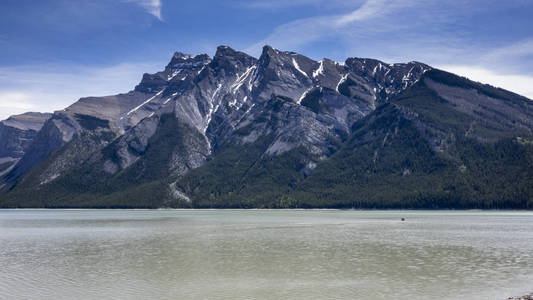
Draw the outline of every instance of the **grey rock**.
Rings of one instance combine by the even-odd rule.
[[[12,116],[5,120],[0,122],[0,158],[10,157],[13,158],[18,158],[22,157],[43,125],[51,116],[51,114],[33,113],[26,113],[20,115]]]
[[[51,117],[51,114],[43,113],[35,113],[32,112],[23,114],[12,116],[7,119],[0,122],[0,176],[9,172],[24,155],[33,142],[38,132],[46,121]]]
[[[151,140],[160,128],[162,116],[171,115],[192,132],[183,136],[182,144],[174,145],[167,163],[168,172],[174,177],[182,176],[192,169],[200,167],[226,145],[234,144],[247,145],[267,136],[272,136],[271,142],[262,155],[266,157],[278,156],[296,148],[302,149],[302,173],[307,176],[311,174],[319,161],[326,159],[336,152],[347,136],[351,134],[353,124],[373,112],[377,106],[416,83],[430,67],[421,63],[389,64],[370,59],[350,58],[343,64],[327,59],[316,61],[297,53],[280,51],[266,45],[258,59],[226,46],[219,46],[213,59],[204,54],[194,56],[176,52],[163,70],[154,74],[144,74],[140,83],[131,92],[112,96],[83,98],[63,110],[55,112],[18,156],[20,160],[4,178],[14,182],[36,166],[41,165],[39,177],[41,184],[48,184],[83,163],[98,166],[107,176],[113,176],[145,158]],[[189,200],[180,192],[170,185],[169,192],[176,199]]]

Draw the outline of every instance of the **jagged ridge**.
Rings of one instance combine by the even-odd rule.
[[[28,206],[27,198],[31,195],[32,205],[59,207],[148,207],[171,206],[202,207],[353,207],[387,207],[387,198],[393,206],[427,206],[427,200],[442,202],[444,206],[457,206],[458,201],[434,200],[441,191],[432,183],[459,170],[464,173],[465,160],[457,156],[460,141],[473,148],[515,139],[513,146],[528,152],[533,116],[529,99],[436,70],[422,63],[388,64],[372,59],[348,58],[344,64],[325,59],[318,62],[293,52],[284,52],[265,46],[259,59],[221,45],[214,57],[176,53],[164,70],[155,74],[145,74],[140,84],[131,92],[114,96],[82,99],[66,109],[55,113],[45,124],[21,160],[5,177],[3,206]],[[429,169],[421,168],[420,178],[427,178],[426,188],[418,189],[416,184],[389,196],[368,192],[372,185],[385,187],[378,181],[399,172],[406,178],[415,172],[401,164],[387,169],[373,181],[360,176],[371,169],[361,167],[372,160],[376,166],[381,157],[379,147],[384,147],[392,136],[400,138],[389,154],[402,156],[401,151],[410,151],[409,162],[427,155],[449,169],[437,176],[426,176]],[[335,169],[335,162],[347,151],[366,157],[368,152],[377,157],[340,159],[342,166],[355,164],[355,169],[344,178],[324,174],[344,172]],[[389,117],[409,126],[388,124],[377,131],[371,122]],[[517,206],[528,206],[529,189],[513,189],[521,200]],[[476,196],[475,187],[473,192],[456,196],[468,206]],[[342,187],[343,182],[366,191],[359,193],[353,188]],[[139,190],[139,186],[154,192],[155,198]],[[403,144],[417,135],[418,144]],[[530,165],[526,164],[521,174],[528,174]],[[393,185],[402,185],[406,182],[391,180]],[[369,142],[381,138],[381,143]]]

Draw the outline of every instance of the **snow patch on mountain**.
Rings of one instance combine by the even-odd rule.
[[[349,73],[348,73],[344,75],[343,75],[336,86],[336,90],[339,94],[340,93],[339,89],[340,85],[344,83],[347,79],[349,75]]]
[[[297,104],[301,104],[302,100],[305,99],[305,98],[308,94],[310,91],[314,89],[314,87],[312,87],[310,88],[303,93],[302,94],[299,99],[298,98]]]
[[[297,71],[298,71],[306,77],[308,77],[307,73],[302,70],[295,58],[292,58],[292,62]]]
[[[245,82],[246,80],[253,70],[254,70],[258,67],[256,65],[252,65],[254,66],[249,67],[242,75],[237,77],[237,79],[231,86],[230,90],[231,90],[233,94],[235,94]]]
[[[323,75],[324,73],[324,61],[322,60],[321,59],[319,67],[313,72],[313,77],[315,78],[319,76],[319,75]]]
[[[129,111],[126,115],[126,116],[130,116],[133,112],[134,113],[145,105],[149,103],[157,97],[162,94],[165,89],[162,90],[158,92],[153,96],[148,99],[136,107]]]

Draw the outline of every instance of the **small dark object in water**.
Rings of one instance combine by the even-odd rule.
[[[405,218],[401,218],[401,221],[405,221]]]

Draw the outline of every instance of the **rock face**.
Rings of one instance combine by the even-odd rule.
[[[0,122],[0,175],[5,173],[22,157],[23,157],[38,133],[47,119],[51,118],[51,114],[41,113],[26,113],[19,115],[12,116],[5,120]]]
[[[469,167],[471,153],[503,141],[512,140],[512,152],[522,158],[527,157],[533,132],[533,108],[529,99],[434,69],[422,63],[388,64],[372,59],[350,58],[341,63],[326,59],[316,61],[294,52],[284,52],[266,46],[258,59],[225,46],[219,46],[214,57],[176,53],[162,72],[144,75],[139,85],[131,92],[114,96],[83,98],[69,107],[52,115],[19,155],[20,161],[3,176],[4,184],[2,206],[93,207],[362,207],[389,207],[378,193],[370,193],[372,186],[392,184],[398,189],[391,206],[426,206],[428,199],[451,206],[469,203],[476,195],[493,193],[476,183],[470,183],[455,202],[448,199],[459,183],[443,180],[454,176],[453,172],[472,176],[483,170]],[[508,192],[521,199],[517,206],[527,206],[533,193],[520,182]],[[431,180],[421,190],[412,181],[418,176],[441,182],[436,187]],[[509,173],[530,177],[530,163]],[[413,191],[400,191],[407,180]],[[378,169],[381,162],[393,165]],[[421,145],[405,144],[416,140]]]

